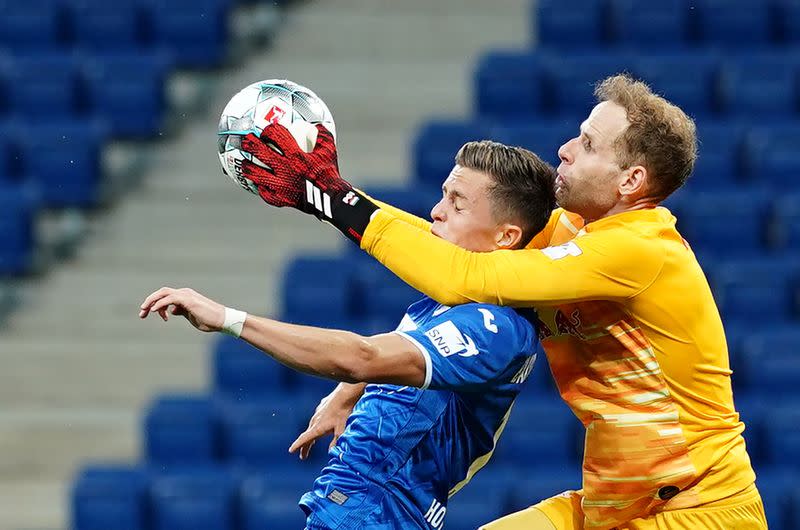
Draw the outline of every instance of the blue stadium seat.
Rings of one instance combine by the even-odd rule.
[[[216,459],[219,453],[219,431],[217,413],[211,399],[207,397],[183,395],[167,395],[156,398],[149,408],[144,423],[144,453],[148,461],[161,465],[171,466],[183,466],[208,463]]]
[[[447,178],[454,165],[455,156],[463,144],[469,141],[486,139],[490,137],[488,128],[485,124],[478,122],[461,122],[434,120],[425,124],[417,134],[413,146],[414,171],[417,181],[422,184],[439,190],[443,181]]]
[[[303,529],[306,517],[297,504],[301,496],[311,489],[319,470],[319,464],[300,463],[295,465],[270,465],[267,471],[247,477],[242,483],[240,498],[240,525],[242,530],[294,530]]]
[[[173,54],[177,65],[182,67],[205,68],[219,66],[227,56],[228,25],[228,15],[231,4],[229,0],[176,0],[168,2],[162,2],[158,0],[149,0],[146,5],[147,11],[146,18],[149,34],[155,47],[164,49]]]
[[[768,195],[761,190],[751,190],[744,189],[733,191],[705,191],[680,194],[671,204],[678,221],[677,228],[693,248],[702,251],[710,251],[725,255],[740,255],[761,249],[766,239],[766,224],[768,209]]]
[[[788,320],[792,314],[800,262],[797,256],[786,255],[777,257],[742,258],[723,262],[711,273],[711,282],[719,308],[724,320],[741,325],[759,325],[781,323]]]
[[[518,465],[515,469],[509,470],[508,476],[513,478],[509,481],[510,498],[509,509],[513,511],[519,511],[547,498],[557,495],[565,491],[580,489],[582,484],[581,469],[580,462],[559,465],[555,462],[549,462],[533,454],[528,460],[529,467],[522,467]],[[535,423],[530,425],[535,428]]]
[[[258,399],[247,399],[239,401],[225,400],[219,405],[222,428],[222,449],[223,459],[227,462],[252,468],[261,465],[288,461],[297,457],[288,454],[287,450],[289,446],[305,427],[313,412],[318,400],[304,399],[296,393],[291,393],[291,399],[287,399],[288,393],[284,392]]]
[[[557,165],[559,161],[558,150],[566,142],[580,134],[579,126],[580,120],[538,120],[530,124],[520,125],[499,125],[491,129],[491,138],[505,144],[523,147],[532,151],[549,163]]]
[[[50,50],[57,49],[61,44],[62,36],[61,29],[63,25],[58,0],[29,0],[22,2],[15,0],[0,0],[0,49],[5,48],[12,50]]]
[[[284,388],[288,381],[288,369],[245,341],[226,335],[221,335],[214,344],[212,365],[214,386],[215,391],[225,396],[233,398],[244,398],[268,394],[272,395]]]
[[[484,468],[480,469],[469,482],[449,499],[444,520],[444,527],[448,530],[473,530],[482,524],[487,523],[507,514],[509,477],[507,468],[495,465],[494,459],[491,459]]]
[[[747,378],[750,388],[754,391],[777,397],[782,394],[797,394],[797,383],[800,379],[800,363],[797,358],[797,354],[800,350],[800,326],[794,325],[789,325],[784,327],[768,328],[755,332],[750,336],[743,339],[740,354],[740,365]],[[800,273],[799,265],[796,272]],[[780,293],[775,295],[780,298]]]
[[[26,121],[21,120],[9,126],[19,131],[17,139],[24,173],[32,176],[41,189],[43,205],[53,207],[90,207],[98,204],[101,198],[101,149],[106,139],[107,131],[102,123],[93,121],[74,119],[76,120],[48,121],[46,127],[34,129],[25,126]]]
[[[169,61],[165,54],[147,54],[140,51],[133,54],[104,55],[87,62],[85,66],[86,95],[90,110],[108,123],[112,134],[117,137],[146,137],[155,136],[162,127],[166,108],[165,93]]]
[[[776,10],[775,15],[779,25],[779,33],[782,41],[791,45],[800,44],[800,0],[775,0],[775,4]]]
[[[725,59],[721,69],[721,91],[724,110],[728,115],[743,117],[758,116],[759,120],[770,118],[789,118],[797,115],[800,108],[800,87],[798,87],[798,60],[788,53],[753,53]]]
[[[505,431],[498,442],[494,457],[498,463],[512,464],[519,461],[536,460],[556,465],[567,463],[578,465],[576,454],[578,450],[577,434],[579,430],[578,421],[566,405],[553,399],[521,400],[515,404]]]
[[[478,115],[493,118],[519,119],[526,117],[535,117],[540,114],[543,106],[542,99],[541,75],[536,55],[517,51],[493,51],[488,53],[479,61],[475,77],[474,92],[477,98],[476,110]]]
[[[366,317],[379,317],[393,320],[399,323],[409,305],[421,299],[423,295],[408,285],[379,263],[375,262],[363,262],[359,268],[357,280],[360,294],[358,306],[359,310],[359,316]]]
[[[535,7],[532,15],[536,28],[535,33],[539,45],[543,46],[563,48],[593,48],[607,42],[609,31],[608,16],[605,3],[601,0],[543,0],[534,3]]]
[[[153,479],[151,490],[151,530],[236,530],[236,498],[238,483],[236,475],[224,469],[213,467],[197,467],[162,473]]]
[[[741,151],[744,140],[744,129],[740,124],[728,122],[699,122],[697,126],[698,148],[698,157],[692,174],[687,182],[687,186],[694,190],[723,190],[742,184],[742,168]]]
[[[769,409],[765,413],[764,421],[765,429],[765,446],[770,464],[796,470],[800,469],[800,399],[796,395],[794,399],[773,400]]]
[[[81,111],[81,103],[79,87],[79,63],[75,56],[63,53],[48,53],[16,54],[6,75],[5,91],[8,98],[7,106],[13,116],[17,116],[22,120],[30,120],[34,118],[45,118],[49,120],[76,116]]]
[[[695,4],[697,16],[696,27],[699,32],[700,41],[707,45],[720,45],[733,48],[755,48],[769,45],[774,39],[774,30],[772,22],[769,2],[753,2],[749,0],[698,0]]]
[[[35,224],[36,216],[40,200],[36,188],[29,184],[22,184],[0,181],[0,276],[23,274],[31,269],[36,243]]]
[[[763,430],[764,413],[768,408],[766,397],[748,389],[738,389],[734,394],[734,402],[736,410],[739,414],[740,420],[746,425],[743,433],[746,443],[748,453],[754,465],[761,465],[767,462],[764,452]],[[737,358],[731,358],[732,367],[734,371],[734,383],[741,379],[739,376],[750,376],[750,374],[743,374],[739,367],[742,363],[738,361],[741,356],[737,354]]]
[[[580,120],[584,120],[596,102],[592,93],[596,83],[609,76],[624,72],[631,72],[633,65],[633,58],[625,52],[611,53],[586,53],[570,54],[566,56],[558,54],[546,54],[542,56],[542,66],[544,71],[547,106],[552,112],[579,116]]]
[[[140,49],[143,45],[143,35],[141,7],[136,0],[122,0],[111,3],[103,2],[96,0],[80,0],[68,5],[72,28],[74,44],[80,49],[105,54],[110,51],[125,52],[131,52]]]
[[[800,248],[800,193],[794,193],[792,194],[786,194],[778,198],[774,204],[774,213],[770,233],[772,245],[777,248],[787,250]]]
[[[630,46],[640,49],[662,49],[681,48],[687,45],[689,38],[689,10],[685,0],[675,0],[655,2],[649,2],[645,0],[614,0],[610,3],[613,36],[612,40],[617,44],[625,46]]]
[[[798,528],[798,524],[790,522],[798,500],[792,495],[797,487],[796,472],[779,467],[768,466],[766,467],[756,468],[756,484],[763,501],[767,521],[770,529],[783,530]]]
[[[800,171],[800,152],[797,148],[800,143],[800,125],[791,123],[790,124],[756,127],[751,130],[747,136],[745,148],[747,169],[751,179],[762,182],[766,185],[774,186],[776,190],[784,192],[788,189],[800,190],[800,180],[796,179]]]
[[[430,213],[435,204],[438,203],[442,195],[440,188],[425,188],[421,189],[417,188],[379,187],[369,187],[364,190],[370,197],[389,204],[407,212],[413,214],[426,220],[430,220]],[[446,176],[442,178],[442,182],[445,180]]]
[[[633,73],[648,83],[655,91],[680,107],[691,116],[702,117],[715,113],[718,109],[716,94],[718,60],[715,54],[707,52],[688,52],[684,53],[673,53],[638,56],[633,62]],[[675,72],[682,72],[677,76]]]
[[[325,326],[340,322],[351,314],[353,305],[353,271],[343,266],[340,257],[309,256],[301,256],[291,261],[284,273],[283,286],[283,316],[291,322],[310,325]]]
[[[74,480],[71,496],[72,530],[107,530],[111,528],[118,530],[148,530],[146,495],[149,482],[148,474],[144,469],[121,465],[91,465],[82,469]]]

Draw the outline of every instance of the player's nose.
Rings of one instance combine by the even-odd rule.
[[[430,213],[431,218],[434,222],[438,221],[439,222],[444,222],[445,218],[445,214],[443,204],[443,200],[441,200],[435,204],[432,209]]]

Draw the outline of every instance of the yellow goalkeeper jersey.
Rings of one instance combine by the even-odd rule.
[[[692,507],[730,497],[754,483],[755,478],[741,433],[745,428],[734,408],[727,348],[721,320],[707,281],[691,249],[676,230],[674,216],[664,207],[625,212],[584,225],[579,216],[557,209],[544,229],[525,250],[473,253],[431,235],[426,222],[382,204],[363,237],[362,247],[412,286],[447,306],[472,301],[539,309],[541,336],[556,383],[562,396],[586,428],[583,477],[585,528],[606,529],[658,511]]]

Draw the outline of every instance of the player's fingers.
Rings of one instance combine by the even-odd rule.
[[[169,294],[175,290],[169,287],[162,287],[149,295],[143,302],[140,307],[141,310],[149,310],[152,305],[159,299]]]
[[[306,444],[301,448],[300,457],[301,460],[306,460],[309,456],[312,449],[315,444],[315,441],[312,441]]]
[[[150,308],[150,312],[157,312],[162,315],[162,319],[166,315],[162,314],[162,310],[165,313],[167,308],[171,305],[174,305],[183,307],[184,302],[180,297],[178,292],[173,292],[156,301]]]
[[[323,434],[318,433],[317,429],[311,426],[300,434],[294,442],[290,445],[289,452],[292,453],[303,446],[309,443],[312,443]]]
[[[161,320],[168,321],[169,318],[168,317],[167,308],[163,308],[157,311],[161,317],[163,319]]]
[[[335,150],[335,140],[332,133],[322,124],[316,124],[316,126],[318,133],[314,151],[315,151],[319,148],[323,148]]]

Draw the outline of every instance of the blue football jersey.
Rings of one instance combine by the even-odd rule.
[[[331,458],[309,492],[300,499],[300,506],[308,515],[308,528],[353,529],[440,529],[443,525],[448,498],[465,485],[488,460],[505,425],[514,401],[531,371],[537,355],[543,351],[537,337],[536,318],[534,312],[474,303],[451,307],[441,306],[428,297],[410,306],[396,331],[414,344],[423,355],[426,365],[425,383],[422,388],[384,384],[369,384],[352,412],[345,431],[329,454]]]

